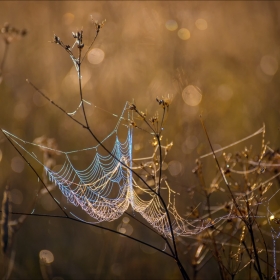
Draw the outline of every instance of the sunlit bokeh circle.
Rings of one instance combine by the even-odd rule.
[[[29,110],[27,106],[22,102],[18,103],[14,108],[14,117],[18,120],[24,120],[27,116],[29,114]]]
[[[94,48],[90,50],[87,56],[88,60],[91,64],[98,64],[102,62],[105,56],[105,55],[104,51],[99,48]]]
[[[57,205],[52,198],[48,195],[43,195],[40,200],[41,204],[44,209],[48,211],[52,211],[56,209],[58,207]]]
[[[178,25],[176,21],[174,20],[168,20],[165,25],[167,29],[167,30],[171,31],[175,31],[178,27]]]
[[[183,91],[182,93],[182,97],[185,103],[190,106],[196,106],[200,103],[202,99],[202,95],[200,90],[199,88],[192,85],[188,85]]]
[[[53,253],[48,250],[41,250],[39,254],[39,258],[44,261],[44,262],[49,264],[53,262],[54,261],[54,257]]]
[[[277,72],[278,68],[278,61],[274,56],[268,55],[264,55],[261,59],[260,66],[262,71],[267,75],[272,76]]]
[[[169,161],[168,168],[168,169],[170,173],[172,176],[176,176],[180,174],[182,170],[182,164],[178,161],[174,160],[170,162]]]
[[[207,21],[204,19],[199,19],[197,20],[196,20],[195,24],[197,28],[197,29],[202,30],[202,31],[207,29],[208,27]]]
[[[11,201],[15,204],[20,205],[22,203],[23,199],[23,195],[21,191],[17,189],[12,189],[10,193],[11,195]]]
[[[182,28],[178,30],[178,37],[183,40],[188,40],[190,37],[190,32],[189,30],[185,28]]]
[[[127,217],[123,217],[122,221],[124,222],[122,223],[127,223],[125,224],[129,223],[130,219]]]
[[[11,167],[13,171],[17,173],[21,173],[23,171],[25,164],[24,160],[20,157],[19,157],[15,156],[17,157],[12,158],[11,163]]]
[[[117,231],[119,232],[130,236],[133,232],[133,227],[128,223],[122,223],[117,227]]]
[[[231,87],[229,85],[225,84],[222,84],[218,87],[217,92],[217,97],[221,100],[226,101],[230,100],[233,95],[233,91]]]
[[[62,20],[65,25],[69,25],[72,24],[73,20],[74,22],[75,16],[71,13],[65,13],[62,18]]]

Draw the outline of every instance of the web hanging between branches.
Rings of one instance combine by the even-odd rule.
[[[101,144],[85,149],[67,152],[57,150],[38,144],[25,141],[6,131],[3,131],[9,139],[23,150],[43,167],[50,181],[57,185],[60,190],[67,200],[77,207],[79,206],[89,215],[94,219],[95,223],[106,221],[110,222],[121,217],[130,205],[134,211],[137,212],[155,229],[161,234],[167,237],[171,237],[170,226],[166,210],[158,193],[157,181],[158,177],[159,167],[153,160],[157,151],[161,148],[165,156],[170,148],[169,145],[160,147],[155,145],[154,154],[150,157],[135,160],[132,156],[133,131],[132,126],[122,123],[123,120],[128,120],[124,116],[125,112],[129,111],[129,104],[127,103],[124,108],[113,131],[104,139],[100,142],[103,144],[110,139],[114,141],[114,144],[110,154],[105,156],[98,152]],[[167,181],[163,179],[161,183],[161,190],[168,199],[166,205],[170,216],[173,230],[175,236],[189,236],[197,234],[209,227],[227,221],[232,213],[227,213],[214,219],[209,220],[207,216],[189,221],[181,216],[177,211],[175,203],[176,193],[169,185]],[[31,152],[31,146],[61,154],[64,158],[64,162],[59,171],[54,171],[47,167],[41,159],[33,152]],[[90,150],[95,151],[95,155],[87,168],[83,170],[76,169],[74,164],[70,158],[70,154],[79,154]],[[152,169],[155,183],[153,188],[140,182],[133,174],[133,170],[140,170],[144,167],[148,167]],[[127,126],[127,133],[126,140],[122,142],[119,140],[118,131],[121,125]],[[252,137],[263,132],[263,128],[248,137]],[[249,138],[247,137],[241,140],[241,142]]]
[[[156,190],[147,186],[138,184],[136,178],[133,177],[132,170],[140,169],[146,166],[152,167],[155,173],[155,181],[157,177],[158,168],[152,160],[154,155],[141,160],[141,164],[134,166],[133,162],[138,160],[132,158],[132,127],[126,124],[127,130],[126,140],[123,142],[119,141],[118,133],[122,120],[125,120],[124,113],[128,111],[129,106],[127,102],[114,129],[101,143],[104,143],[110,139],[114,138],[114,145],[109,155],[101,155],[98,151],[100,144],[86,149],[67,152],[57,150],[38,144],[25,141],[6,131],[3,131],[12,141],[43,167],[50,181],[57,185],[64,196],[75,206],[79,206],[98,223],[105,221],[109,222],[119,218],[128,208],[131,204],[133,211],[140,213],[147,222],[160,233],[166,236],[171,237],[170,227],[166,211]],[[163,181],[168,198],[166,205],[172,220],[172,226],[175,235],[186,235],[195,234],[203,229],[208,225],[199,221],[197,226],[189,223],[178,214],[175,205],[175,199],[172,199],[176,194],[169,186],[167,182]],[[60,170],[55,172],[46,166],[42,160],[33,152],[31,152],[31,146],[63,155],[65,159],[63,164]],[[88,167],[83,170],[76,169],[74,164],[70,158],[71,154],[79,154],[90,150],[96,151],[94,158]],[[166,153],[170,147],[161,146]],[[159,147],[155,147],[155,154]]]

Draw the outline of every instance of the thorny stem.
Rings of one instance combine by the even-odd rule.
[[[213,148],[207,131],[201,116],[200,115],[200,120],[207,138],[209,144],[215,160],[219,170],[230,194],[234,204],[236,208],[240,214],[242,220],[248,229],[248,231],[249,231],[252,243],[254,252],[254,256],[256,260],[257,264],[257,268],[254,264],[254,267],[256,270],[261,280],[263,279],[260,265],[258,257],[258,252],[256,248],[254,236],[251,224],[250,223],[250,216],[249,219],[249,223],[246,219],[246,218],[240,209],[238,204],[234,196],[226,179],[223,171],[220,165]]]

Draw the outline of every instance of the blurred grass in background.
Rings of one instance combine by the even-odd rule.
[[[67,45],[73,42],[71,32],[83,27],[86,47],[95,34],[90,15],[98,21],[107,20],[82,69],[84,99],[109,112],[120,114],[126,101],[134,101],[137,107],[153,115],[158,108],[155,98],[169,95],[173,99],[166,122],[163,140],[173,141],[174,145],[167,158],[168,167],[165,172],[172,186],[180,195],[176,201],[179,212],[184,215],[190,205],[194,205],[200,201],[192,201],[187,190],[196,185],[196,179],[192,172],[197,157],[210,151],[198,117],[202,112],[210,137],[215,147],[222,147],[248,135],[260,128],[264,121],[271,147],[278,148],[279,136],[279,105],[280,7],[279,2],[211,2],[177,2],[173,1],[147,2],[98,1],[94,2],[70,1],[50,2],[1,1],[0,6],[0,21],[9,23],[18,28],[25,28],[29,31],[26,37],[10,45],[0,85],[0,126],[23,139],[31,141],[42,135],[56,139],[59,149],[67,151],[96,145],[91,137],[38,95],[26,82],[27,78],[70,113],[79,105],[77,75],[67,54],[50,42],[55,32]],[[17,234],[15,267],[11,278],[24,279],[40,279],[39,251],[46,249],[53,253],[54,259],[52,266],[54,279],[181,279],[177,266],[165,256],[141,245],[102,230],[52,218],[29,217]],[[0,135],[0,186],[3,191],[8,179],[13,193],[13,211],[30,212],[37,192],[40,185],[33,173],[5,139]],[[110,114],[91,106],[86,106],[91,126],[101,140],[115,127],[117,119]],[[147,156],[151,150],[149,138],[140,131],[134,131],[134,157]],[[160,247],[164,245],[158,237],[144,230],[142,226],[129,221],[133,230],[133,235]],[[38,213],[58,214],[59,210],[47,196],[35,207]],[[205,161],[205,180],[209,182],[216,170],[213,161]],[[191,256],[182,254],[185,250],[182,244],[180,250],[185,267],[191,260]],[[101,223],[116,230],[122,220],[111,223]],[[260,137],[245,144],[260,147]],[[198,275],[203,279],[210,279],[206,268]],[[67,203],[57,190],[56,197],[63,203]],[[0,59],[4,51],[4,43],[0,42]],[[205,266],[212,267],[213,259]],[[41,175],[42,171],[39,166],[35,166]],[[213,270],[213,280],[218,271]]]

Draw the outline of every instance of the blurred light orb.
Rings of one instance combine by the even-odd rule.
[[[98,64],[102,62],[105,56],[105,55],[104,51],[98,48],[94,48],[90,50],[87,56],[88,60],[91,64]]]
[[[171,31],[175,31],[178,27],[178,25],[176,21],[174,20],[168,20],[165,25],[167,29],[167,30]]]
[[[128,217],[124,217],[122,220],[124,224],[125,222],[125,224],[129,223],[130,219]]]
[[[111,270],[113,273],[114,274],[118,276],[120,276],[122,272],[122,269],[121,264],[117,263],[115,263],[111,266]]]
[[[20,205],[22,203],[23,199],[23,195],[21,191],[17,189],[12,189],[10,193],[11,193],[11,201],[15,204]]]
[[[54,255],[48,250],[42,250],[39,252],[39,256],[40,260],[44,260],[43,261],[49,264],[53,262],[54,260]]]
[[[74,21],[75,17],[72,13],[65,13],[62,18],[63,22],[65,25],[69,25]]]
[[[226,101],[230,100],[233,95],[233,91],[231,87],[226,84],[222,84],[218,87],[217,92],[217,97],[222,100],[225,101]]]
[[[41,197],[40,202],[43,208],[48,211],[52,211],[56,209],[57,207],[57,205],[51,197],[47,195],[45,195]]]
[[[174,160],[170,162],[169,161],[168,168],[168,169],[170,173],[172,176],[176,176],[180,174],[182,170],[182,164],[178,161]]]
[[[139,151],[143,146],[143,144],[142,143],[138,143],[134,145],[134,150]]]
[[[192,85],[188,85],[183,91],[182,93],[182,97],[185,103],[190,106],[196,106],[201,102],[202,98],[201,90],[199,88]]]
[[[274,220],[275,218],[274,214],[273,216],[272,214],[269,218],[270,221]]]
[[[12,157],[11,163],[11,167],[13,171],[17,173],[21,173],[24,169],[25,163],[21,157],[14,157],[13,159]]]
[[[261,59],[260,66],[262,71],[267,75],[272,76],[277,72],[278,68],[278,62],[276,58],[270,55],[264,55]]]
[[[29,110],[25,104],[23,103],[19,103],[15,106],[14,111],[14,117],[18,120],[24,120],[27,116],[29,112]]]
[[[194,135],[190,135],[192,136],[187,137],[185,143],[185,144],[187,148],[192,150],[196,148],[198,144],[198,140],[196,136]]]
[[[133,232],[133,227],[128,223],[122,223],[118,225],[117,230],[119,232],[130,236]]]
[[[199,19],[197,20],[196,20],[195,24],[197,28],[197,29],[202,30],[202,31],[207,29],[208,27],[207,21],[204,19]]]
[[[168,168],[168,164],[165,162],[163,162],[162,165],[162,170],[166,170]]]
[[[183,40],[188,40],[190,37],[190,32],[189,30],[185,28],[182,28],[178,30],[178,37]]]
[[[37,107],[41,107],[45,105],[46,105],[47,102],[48,101],[36,92],[33,95],[33,102]]]
[[[199,143],[198,139],[195,135],[192,135],[188,136],[182,145],[182,150],[184,154],[189,154],[197,147]]]

